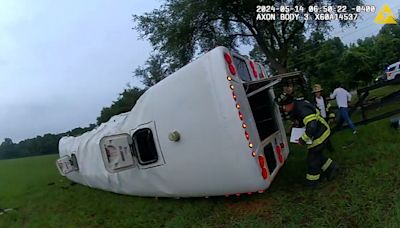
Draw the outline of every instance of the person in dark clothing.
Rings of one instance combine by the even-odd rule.
[[[275,99],[282,111],[288,113],[292,119],[300,123],[300,127],[305,127],[305,132],[298,140],[299,144],[306,145],[308,150],[307,163],[306,186],[315,187],[319,185],[321,177],[321,173],[326,176],[329,181],[335,178],[338,172],[338,166],[332,159],[324,157],[323,152],[330,134],[330,128],[326,121],[322,118],[318,109],[309,102],[305,100],[296,100],[290,95],[284,93]],[[307,145],[307,142],[312,140],[311,144]]]

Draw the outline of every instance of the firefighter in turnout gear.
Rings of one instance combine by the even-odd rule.
[[[305,100],[296,100],[293,96],[284,93],[275,99],[282,111],[289,114],[291,118],[298,122],[300,127],[305,127],[305,132],[299,139],[299,144],[306,145],[308,150],[307,163],[306,186],[315,187],[319,185],[322,174],[324,176],[329,180],[334,179],[338,172],[338,165],[329,158],[327,158],[322,154],[330,135],[330,128],[324,119],[320,114],[318,109],[309,102]],[[308,140],[312,142],[311,144],[307,144]]]

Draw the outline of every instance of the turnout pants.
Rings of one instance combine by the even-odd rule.
[[[307,161],[307,168],[306,181],[309,182],[317,182],[321,179],[320,178],[321,171],[324,172],[329,168],[333,161],[329,158],[327,158],[323,155],[323,151],[326,145],[326,142],[325,142],[308,150]]]

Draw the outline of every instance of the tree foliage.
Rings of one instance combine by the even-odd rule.
[[[51,154],[58,153],[58,143],[61,137],[69,135],[70,136],[77,136],[82,134],[93,129],[97,125],[91,124],[87,127],[83,128],[79,127],[67,132],[59,134],[46,134],[42,136],[38,136],[34,138],[28,139],[23,140],[18,143],[14,143],[10,138],[5,138],[3,142],[0,145],[0,159],[7,159],[24,157]]]
[[[18,143],[14,143],[11,138],[5,138],[3,142],[0,145],[0,159],[20,158],[21,157],[42,155],[49,154],[58,153],[58,141],[64,136],[77,136],[93,129],[98,125],[95,124],[91,124],[87,127],[81,127],[75,128],[67,132],[58,134],[46,134],[42,136],[38,136],[34,138],[23,140]],[[103,108],[100,115],[97,119],[99,124],[108,121],[113,116],[125,112],[130,111],[145,90],[134,87],[125,89],[120,95],[118,99],[109,107]]]
[[[290,70],[301,70],[306,74],[312,83],[321,83],[325,91],[332,91],[336,84],[340,82],[350,88],[355,88],[370,83],[373,78],[381,74],[388,65],[400,60],[400,25],[385,25],[377,35],[358,40],[356,44],[346,45],[338,38],[327,39],[321,32],[313,32],[307,39],[300,35],[294,44],[288,48],[292,54],[287,58],[286,68]],[[60,138],[67,135],[76,136],[91,130],[97,126],[91,123],[88,127],[79,127],[60,134],[47,134],[15,143],[11,138],[5,138],[0,145],[0,159],[14,158],[46,154],[57,153],[58,149],[58,142]],[[161,80],[172,71],[169,63],[171,55],[163,56],[161,52],[152,55],[143,67],[139,67],[135,72],[135,77],[141,78],[146,87],[150,87]],[[107,121],[113,116],[131,110],[145,90],[145,89],[127,87],[120,95],[117,100],[113,102],[111,106],[103,108],[97,120],[98,125]],[[269,61],[261,47],[256,44],[250,55],[261,61]],[[219,40],[226,41],[232,38],[238,39],[239,36],[225,36],[219,33],[211,33],[208,41]],[[171,2],[175,4],[181,2],[185,3],[182,7],[189,2],[177,0]],[[202,1],[195,1],[196,4],[205,3]],[[231,43],[233,47],[240,43]],[[203,40],[206,49],[207,41]],[[169,19],[171,20],[178,19],[179,17]],[[179,23],[175,21],[164,24],[172,23]],[[242,43],[245,41],[235,40]],[[181,39],[178,37],[176,42]]]
[[[388,65],[400,60],[400,25],[398,24],[396,25],[387,25],[383,26],[381,30],[377,36],[373,38],[375,42],[374,45],[375,50],[374,57],[379,60],[378,63],[381,70],[384,70]],[[362,46],[366,46],[365,41],[361,43]]]
[[[274,71],[282,73],[287,71],[287,62],[292,49],[296,47],[304,38],[303,34],[307,31],[325,31],[329,29],[329,21],[321,22],[301,19],[288,21],[274,20],[257,20],[256,5],[301,6],[306,9],[310,6],[319,4],[346,5],[350,8],[363,4],[361,0],[344,1],[300,0],[296,1],[246,0],[231,1],[219,0],[166,0],[162,7],[144,15],[134,15],[134,19],[137,24],[135,28],[140,32],[143,38],[148,38],[155,50],[164,56],[172,69],[179,68],[185,64],[199,51],[211,49],[217,45],[221,45],[234,49],[243,44],[255,44],[256,48],[265,56],[266,62]]]
[[[113,116],[121,113],[130,111],[136,103],[136,102],[139,98],[145,91],[145,90],[135,87],[131,88],[127,88],[122,92],[117,100],[113,102],[113,104],[109,107],[104,107],[101,111],[100,115],[97,119],[97,124],[99,125],[102,123],[107,121]]]
[[[296,69],[300,70],[309,77],[312,84],[317,83],[322,84],[330,92],[338,83],[343,84],[347,87],[353,89],[370,83],[378,76],[383,74],[386,67],[391,64],[400,60],[400,37],[400,25],[385,25],[376,36],[367,37],[359,40],[354,44],[346,45],[338,38],[326,39],[320,33],[313,33],[294,53],[289,59],[288,68],[292,70]]]
[[[140,66],[136,69],[134,73],[134,77],[141,79],[141,81],[146,87],[150,87],[154,85],[163,79],[169,74],[172,73],[168,67],[165,62],[165,58],[159,54],[154,54],[150,56],[150,57],[146,62],[144,66]]]

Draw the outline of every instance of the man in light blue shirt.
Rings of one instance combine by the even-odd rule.
[[[352,95],[346,90],[339,85],[333,92],[330,96],[331,100],[332,99],[336,98],[336,101],[339,108],[340,114],[340,118],[339,125],[337,126],[342,126],[343,122],[346,121],[349,127],[353,130],[353,134],[357,133],[356,129],[348,113],[348,102],[352,100],[351,99]]]

